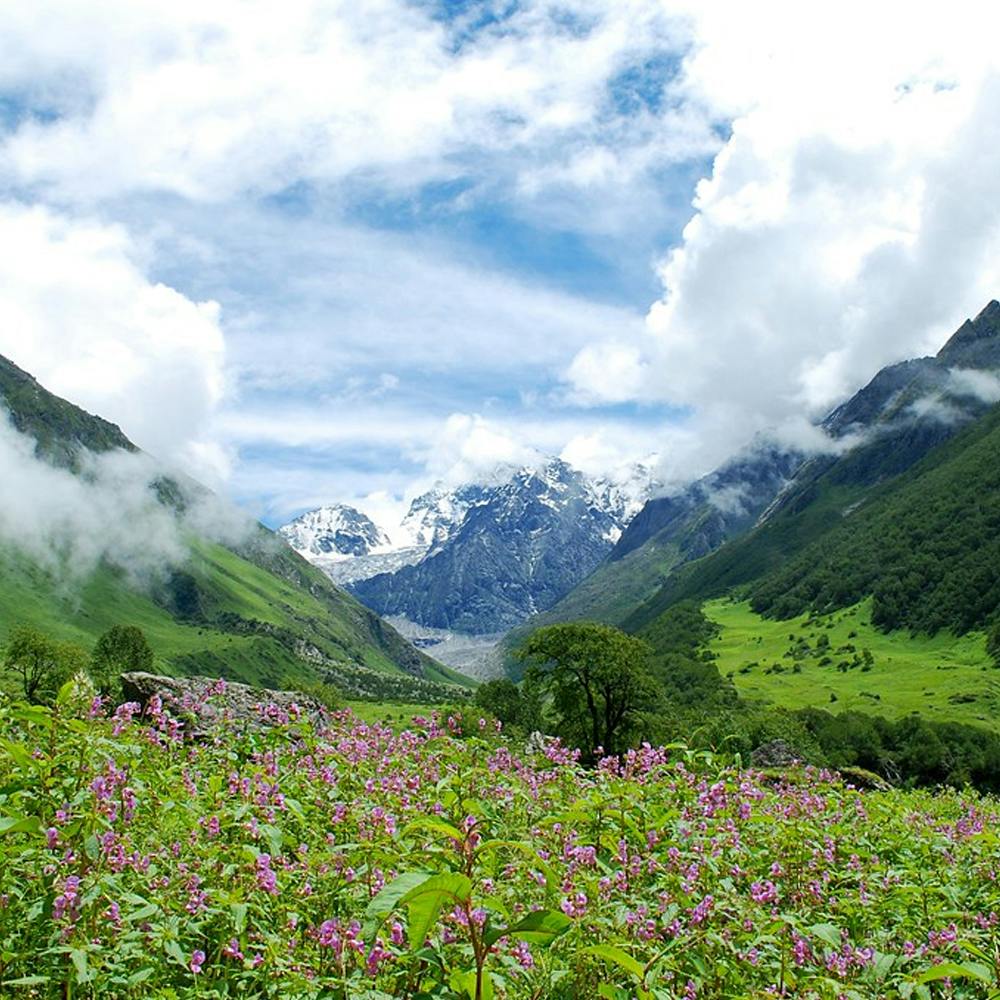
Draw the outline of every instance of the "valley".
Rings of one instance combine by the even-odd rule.
[[[418,0],[179,3],[162,0],[29,0],[0,8],[0,1000],[1000,1000],[1000,4],[691,3],[674,0]]]
[[[986,638],[980,631],[958,636],[943,630],[932,636],[915,636],[900,630],[885,633],[872,627],[870,600],[828,615],[809,614],[782,620],[767,619],[753,612],[748,603],[719,598],[705,603],[704,613],[721,630],[708,646],[720,674],[732,680],[742,699],[792,709],[823,708],[831,712],[855,711],[896,719],[915,713],[934,721],[956,721],[1000,730],[1000,670],[986,649]]]

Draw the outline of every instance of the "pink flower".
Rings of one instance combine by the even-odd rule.
[[[192,973],[196,975],[202,972],[202,967],[206,959],[205,952],[199,949],[194,951],[192,954],[189,967]]]

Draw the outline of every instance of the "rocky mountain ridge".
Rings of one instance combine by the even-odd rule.
[[[341,523],[344,508],[338,504],[303,516],[279,530],[298,550],[338,582],[346,583],[365,603],[425,626],[479,635],[502,631],[557,599],[610,550],[656,486],[651,468],[637,465],[618,478],[589,477],[557,458],[535,466],[499,470],[490,483],[436,488],[416,498],[398,527],[383,532],[389,545],[373,546],[355,555],[317,550],[325,545],[301,524]]]

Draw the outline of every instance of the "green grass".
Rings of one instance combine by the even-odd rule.
[[[383,724],[397,731],[408,727],[414,716],[421,716],[429,718],[434,711],[440,711],[441,706],[408,702],[404,703],[372,702],[350,700],[344,703],[361,720],[368,725]]]
[[[306,590],[216,544],[195,541],[187,568],[213,616],[226,612],[273,626],[273,635],[260,631],[244,635],[206,621],[184,621],[154,600],[149,589],[133,588],[114,571],[103,566],[84,581],[61,583],[29,560],[9,552],[0,553],[0,646],[14,624],[31,624],[53,637],[91,648],[99,635],[114,624],[133,624],[143,630],[155,654],[155,670],[169,674],[207,674],[274,688],[288,687],[317,676],[312,666],[296,654],[288,637],[301,639],[320,651],[335,674],[339,664],[355,679],[373,674],[400,678],[400,671],[390,655],[393,640],[404,645],[393,633],[384,638],[386,649],[379,645],[378,620],[350,596],[326,584]],[[455,683],[459,675],[421,656],[426,680]]]
[[[709,644],[721,675],[731,677],[741,697],[792,709],[815,707],[835,711],[858,710],[895,719],[916,712],[930,721],[974,723],[1000,731],[1000,674],[986,652],[983,633],[970,633],[960,637],[943,630],[931,638],[902,631],[883,633],[871,627],[871,600],[828,615],[805,615],[782,621],[768,620],[753,612],[747,603],[718,598],[703,605],[706,616],[721,627],[721,634]],[[871,666],[865,670],[864,650],[871,652]],[[830,647],[819,648],[825,635]]]

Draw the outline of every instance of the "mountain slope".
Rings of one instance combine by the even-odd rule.
[[[650,598],[677,567],[717,550],[728,538],[736,537],[751,527],[801,465],[802,455],[761,441],[714,472],[673,495],[650,499],[629,523],[608,556],[585,579],[547,611],[531,618],[516,634],[551,622],[590,619],[618,625],[638,606]]]
[[[626,494],[607,483],[592,481],[560,460],[553,460],[540,469],[522,469],[502,485],[484,489],[480,500],[469,506],[459,526],[418,564],[351,584],[351,589],[363,602],[383,614],[404,616],[423,625],[475,634],[496,633],[517,624],[534,612],[548,608],[597,565],[622,533],[622,518],[635,511]]]
[[[834,410],[821,425],[832,442],[828,452],[807,458],[796,451],[761,442],[678,494],[650,500],[629,526],[606,560],[545,614],[532,618],[511,637],[513,642],[524,630],[556,620],[593,619],[638,628],[677,600],[715,595],[759,576],[841,521],[842,511],[859,502],[879,484],[896,477],[987,409],[992,398],[1000,398],[1000,385],[991,372],[1000,357],[1000,305],[993,301],[973,320],[966,321],[935,357],[917,359],[886,367],[849,400]]]
[[[122,568],[103,562],[83,580],[36,561],[11,536],[0,540],[0,642],[11,626],[23,621],[89,646],[108,625],[120,622],[138,624],[148,630],[161,668],[176,672],[211,673],[276,685],[325,674],[357,693],[380,685],[396,675],[417,694],[424,681],[458,680],[457,676],[411,646],[399,634],[262,527],[252,526],[227,547],[204,537],[190,537],[190,556],[180,563],[167,562],[138,589]],[[92,455],[139,451],[116,427],[51,394],[8,360],[0,358],[0,405],[9,410],[14,427],[35,438],[38,459],[75,475],[89,466]],[[153,496],[176,516],[208,492],[185,478],[159,476],[147,484]],[[191,525],[178,521],[178,531],[191,532]]]
[[[1000,524],[1000,414],[988,401],[997,387],[989,369],[1000,360],[1000,306],[993,301],[973,321],[967,321],[935,357],[886,370],[827,420],[834,432],[865,426],[864,440],[841,456],[825,456],[808,463],[758,527],[711,556],[680,571],[653,597],[625,620],[628,628],[642,628],[678,600],[715,596],[743,585],[759,610],[778,617],[848,606],[874,595],[874,622],[887,628],[902,626],[927,633],[946,626],[960,632],[988,624],[1000,597],[992,560],[998,554],[992,533]],[[955,361],[991,366],[984,369],[955,367]]]

